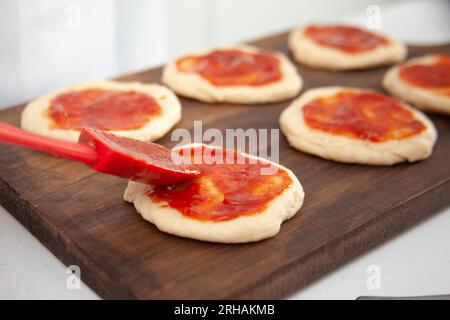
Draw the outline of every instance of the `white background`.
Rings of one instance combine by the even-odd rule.
[[[225,43],[245,40],[285,30],[295,25],[316,21],[346,21],[364,25],[367,19],[366,8],[376,3],[381,9],[381,29],[399,39],[416,43],[450,42],[450,2],[444,0],[426,1],[373,1],[359,0],[330,1],[262,0],[124,0],[1,0],[0,6],[0,106],[21,102],[56,88],[86,78],[109,77],[157,65],[177,55]],[[320,298],[336,298],[353,299],[360,295],[414,295],[450,293],[450,209],[335,271],[292,297],[301,299]],[[66,269],[55,257],[0,206],[0,298],[89,299],[98,297],[84,284],[80,290],[68,290]],[[381,270],[381,289],[369,290],[366,283],[368,276],[367,267],[376,264]]]
[[[0,0],[0,39],[1,43],[0,58],[0,107],[27,100],[59,87],[87,78],[109,77],[157,65],[175,56],[220,44],[249,39],[288,29],[295,25],[313,21],[336,20],[353,12],[364,13],[369,4],[383,4],[389,1],[361,0],[321,1],[275,0],[132,0],[27,0]]]

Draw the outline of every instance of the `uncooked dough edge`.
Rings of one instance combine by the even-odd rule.
[[[288,37],[288,46],[292,53],[295,61],[301,64],[314,68],[338,71],[343,70],[361,69],[390,64],[402,61],[406,58],[407,52],[407,47],[403,44],[384,35],[380,35],[389,39],[390,43],[386,46],[382,46],[366,52],[358,53],[348,54],[337,49],[319,45],[304,35],[304,27],[300,27],[292,30]],[[375,33],[375,32],[368,30],[368,32]]]
[[[300,109],[308,102],[318,97],[332,95],[341,90],[346,90],[359,91],[368,89],[363,89],[339,87],[324,87],[306,91],[287,108],[282,113],[279,120],[281,129],[287,139],[289,144],[296,149],[308,153],[330,160],[347,163],[353,163],[373,165],[390,165],[401,162],[412,162],[424,159],[430,156],[437,137],[437,132],[431,121],[421,112],[403,103],[403,105],[414,113],[415,117],[426,124],[426,130],[420,134],[408,138],[378,143],[332,135],[308,127],[304,122],[303,115]]]
[[[450,97],[434,93],[434,92],[411,85],[404,81],[399,76],[399,66],[397,65],[389,69],[384,76],[382,83],[384,88],[390,93],[398,98],[408,102],[425,111],[440,113],[450,115]],[[433,62],[435,58],[435,54],[433,54],[411,59],[407,61],[404,65],[419,64],[425,64]]]
[[[166,87],[155,84],[145,84],[137,82],[124,82],[101,80],[87,80],[48,94],[29,103],[22,112],[21,119],[21,127],[26,130],[60,139],[77,142],[80,134],[80,130],[69,130],[52,128],[53,124],[50,118],[46,115],[50,102],[55,96],[69,91],[93,88],[99,88],[123,91],[132,90],[149,95],[156,99],[162,110],[162,114],[154,117],[146,124],[141,128],[134,130],[110,130],[107,132],[127,137],[145,141],[153,141],[165,135],[181,118],[181,105],[178,99],[174,93]]]
[[[242,216],[231,220],[218,222],[206,222],[186,217],[176,210],[159,203],[153,202],[145,193],[146,189],[152,187],[136,182],[130,181],[124,193],[124,200],[133,203],[137,211],[146,220],[152,223],[161,231],[182,237],[211,242],[228,243],[244,243],[257,241],[275,236],[279,232],[282,222],[292,217],[302,207],[304,196],[303,188],[294,173],[288,169],[280,165],[272,163],[286,171],[292,180],[292,184],[279,196],[270,202],[268,206],[263,212],[253,215]]]
[[[276,52],[272,53],[281,61],[280,66],[283,79],[278,82],[261,86],[238,86],[218,87],[211,84],[200,76],[194,73],[181,72],[177,70],[176,63],[177,60],[171,61],[164,69],[162,79],[163,83],[180,95],[206,102],[226,102],[240,104],[258,104],[282,101],[294,97],[300,92],[303,82],[295,67],[284,54]],[[244,45],[234,45],[217,49],[237,49],[249,52],[259,52],[260,50],[255,47]],[[212,51],[207,51],[198,54],[203,55]]]

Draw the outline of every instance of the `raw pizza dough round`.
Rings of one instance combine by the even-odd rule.
[[[411,59],[403,64],[394,66],[386,72],[382,82],[384,88],[393,95],[412,104],[425,111],[435,112],[450,115],[450,95],[440,94],[428,89],[413,85],[403,80],[399,75],[399,71],[401,67],[411,65],[429,65],[435,62],[439,55],[432,54]]]
[[[403,106],[412,112],[415,118],[421,121],[426,127],[424,131],[412,136],[397,140],[390,140],[382,142],[374,142],[367,140],[352,138],[334,134],[330,134],[318,129],[310,128],[305,122],[301,109],[308,103],[315,99],[334,95],[341,91],[364,92],[369,90],[341,87],[324,87],[306,91],[287,108],[282,113],[280,117],[280,126],[290,145],[296,149],[327,159],[347,163],[353,163],[373,165],[390,165],[402,162],[412,162],[427,158],[431,155],[434,144],[437,138],[437,132],[431,121],[421,112],[400,101]]]
[[[174,93],[164,86],[153,84],[145,84],[137,82],[124,82],[100,80],[90,80],[81,82],[72,86],[53,92],[39,98],[29,103],[22,113],[21,120],[21,127],[26,130],[60,139],[77,142],[81,131],[70,129],[63,129],[55,127],[53,121],[47,114],[48,109],[53,98],[59,95],[72,91],[97,88],[102,89],[118,91],[133,91],[148,95],[155,99],[161,108],[161,114],[152,116],[147,123],[138,129],[126,130],[108,130],[108,132],[118,135],[145,141],[153,141],[165,135],[181,118],[181,105],[178,99]]]
[[[370,30],[359,29],[366,32],[388,39],[389,44],[376,47],[365,51],[353,53],[348,53],[339,49],[319,44],[304,34],[307,27],[300,27],[291,31],[288,40],[288,45],[293,55],[294,59],[299,63],[314,68],[337,71],[342,70],[362,69],[377,66],[395,63],[404,60],[407,53],[407,49],[405,45],[395,40],[384,35],[381,35]]]
[[[180,58],[171,62],[164,68],[162,81],[178,94],[205,102],[225,102],[247,104],[255,104],[281,101],[295,96],[300,92],[302,85],[302,80],[295,67],[283,53],[273,52],[272,54],[280,60],[280,70],[282,74],[282,80],[275,82],[257,86],[216,86],[210,83],[208,80],[197,74],[192,72],[183,72],[178,70],[176,63]],[[254,47],[245,45],[236,45],[233,46],[215,49],[216,50],[239,50],[251,53],[257,53],[262,51]],[[203,52],[193,55],[198,56],[206,55],[212,51]]]
[[[206,221],[188,217],[184,215],[177,210],[170,207],[163,202],[156,202],[144,193],[153,187],[130,180],[124,194],[124,200],[128,202],[133,203],[138,213],[140,213],[144,219],[152,223],[161,231],[178,236],[211,242],[228,243],[241,243],[252,242],[275,236],[279,232],[282,222],[294,216],[298,210],[302,207],[304,197],[304,193],[301,184],[293,172],[286,168],[280,165],[271,163],[283,170],[285,170],[293,182],[279,195],[268,203],[266,208],[261,212],[251,215],[242,215],[231,220],[219,221]],[[185,145],[181,148],[200,146],[200,144],[192,144],[190,145]],[[258,158],[262,161],[270,163],[270,161],[264,159]],[[245,155],[251,158],[257,158],[250,155]]]

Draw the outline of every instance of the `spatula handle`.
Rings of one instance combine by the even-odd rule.
[[[33,133],[18,128],[4,123],[0,122],[0,142],[3,142],[18,145],[28,148],[45,152],[58,156],[85,163],[91,165],[96,161],[97,155],[95,150],[86,145],[61,140]]]

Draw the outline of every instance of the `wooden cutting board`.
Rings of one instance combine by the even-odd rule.
[[[295,217],[284,224],[276,237],[256,243],[237,245],[211,244],[164,234],[139,217],[132,205],[121,200],[127,182],[117,178],[95,173],[83,165],[52,157],[45,154],[7,145],[0,145],[0,203],[25,226],[65,264],[81,266],[81,278],[103,298],[183,299],[196,298],[222,299],[237,298],[278,298],[285,297],[329,271],[442,209],[450,204],[450,119],[442,116],[431,116],[440,134],[433,154],[428,160],[413,164],[402,164],[389,167],[379,167],[339,164],[302,153],[290,148],[282,135],[280,143],[280,162],[292,170],[300,179],[306,192],[305,205]],[[203,128],[278,128],[278,117],[290,101],[262,106],[230,105],[226,104],[210,105],[182,98],[183,118],[177,127],[192,128],[194,120],[203,120]],[[342,85],[372,88],[381,90],[380,81],[387,68],[335,73],[298,67],[304,81],[304,89],[330,85]],[[287,53],[286,33],[252,43],[270,50],[277,50]],[[159,83],[161,72],[159,68],[125,76],[120,79]],[[0,120],[18,126],[23,104],[0,112]],[[433,52],[450,52],[450,45],[433,47],[410,47],[410,57]],[[169,135],[159,141],[163,145],[172,146]]]

